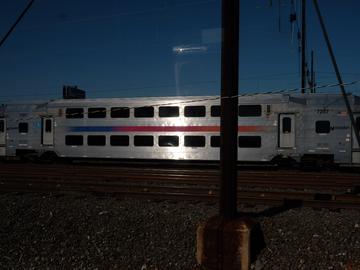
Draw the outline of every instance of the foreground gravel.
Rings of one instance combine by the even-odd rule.
[[[195,257],[196,229],[199,222],[217,213],[217,206],[204,204],[160,202],[87,195],[63,195],[17,194],[0,194],[0,269],[136,269],[140,270],[157,269],[196,269]],[[281,211],[261,211],[256,218],[261,224],[266,245],[252,265],[252,269],[360,269],[360,212],[346,210],[334,211],[301,208]],[[259,211],[259,209],[244,209],[250,211]]]

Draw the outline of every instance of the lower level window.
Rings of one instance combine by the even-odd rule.
[[[205,147],[205,137],[203,136],[185,136],[185,146],[188,147]]]
[[[164,147],[177,147],[179,144],[179,137],[177,136],[159,136],[159,146]]]
[[[260,148],[261,146],[261,136],[239,136],[238,138],[238,142],[239,148]]]
[[[220,147],[220,136],[211,136],[211,147]]]
[[[153,146],[154,142],[153,144],[153,136],[145,136],[137,135],[139,136],[134,136],[134,145],[137,146]]]
[[[129,146],[129,136],[125,135],[112,135],[114,136],[110,136],[110,142],[111,146]]]
[[[65,144],[69,146],[79,146],[83,145],[83,136],[79,135],[69,135],[65,136]]]
[[[103,135],[89,135],[87,138],[87,144],[90,146],[105,146],[106,144],[106,137]]]

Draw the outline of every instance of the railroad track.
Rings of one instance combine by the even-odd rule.
[[[88,166],[70,166],[60,165],[42,166],[34,164],[0,164],[0,191],[7,192],[13,191],[20,192],[91,192],[160,199],[191,200],[217,202],[219,194],[219,172],[215,170],[192,170],[141,168],[96,167]],[[294,171],[268,171],[254,172],[248,171],[239,173],[239,184],[238,197],[239,203],[274,205],[280,205],[285,202],[293,204],[317,207],[340,208],[360,208],[360,195],[348,193],[360,187],[360,177],[356,174],[343,174],[335,172],[309,173]]]

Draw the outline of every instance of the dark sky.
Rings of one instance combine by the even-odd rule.
[[[62,85],[76,85],[87,91],[88,97],[125,97],[148,96],[201,95],[219,94],[220,78],[220,0],[82,0],[64,0],[60,1],[37,0],[7,41],[0,49],[0,101],[23,99],[50,99],[61,97]],[[240,0],[240,93],[265,92],[279,89],[300,87],[298,43],[296,37],[296,26],[293,37],[288,17],[291,10],[290,0],[281,0],[280,9],[277,0]],[[345,82],[360,80],[360,41],[358,31],[360,24],[360,0],[318,0],[320,5],[343,77]],[[322,85],[337,82],[311,1],[308,1],[308,50],[314,49],[317,84]],[[4,36],[7,31],[27,4],[28,0],[1,0],[0,5],[0,37]],[[348,87],[351,92],[360,94],[359,84]],[[338,92],[338,88],[322,89],[322,91]],[[297,6],[300,0],[294,1]]]

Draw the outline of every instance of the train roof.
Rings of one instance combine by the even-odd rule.
[[[32,101],[19,101],[8,103],[2,107],[12,106],[26,108],[32,107],[34,106],[38,108],[49,106],[50,107],[75,106],[93,106],[95,105],[102,106],[118,104],[131,105],[136,105],[140,104],[148,106],[156,106],[176,104],[182,104],[201,103],[205,104],[210,102],[213,103],[220,103],[220,96],[213,96],[178,96],[156,97],[144,97],[122,98],[97,98],[75,99],[58,99],[47,101],[42,100]],[[319,105],[323,104],[340,105],[344,104],[343,98],[341,94],[327,93],[313,93],[309,94],[293,93],[279,93],[275,94],[248,94],[239,96],[239,103],[255,103],[253,102],[270,104],[283,103],[294,103],[302,105]],[[360,97],[355,95],[349,94],[350,103],[354,105],[360,105]]]
[[[57,106],[86,105],[102,104],[106,105],[117,104],[143,104],[157,106],[172,104],[179,104],[204,103],[213,102],[215,103],[220,101],[220,96],[170,96],[166,97],[145,97],[123,98],[104,98],[82,99],[61,99],[50,101],[49,105]],[[253,102],[273,104],[271,103],[288,103],[290,102],[304,105],[317,104],[322,104],[330,102],[335,105],[343,105],[344,103],[343,98],[341,94],[317,93],[306,94],[294,93],[288,94],[283,93],[279,94],[255,94],[239,95],[239,103],[255,103]],[[360,105],[360,97],[355,95],[349,94],[350,102],[355,105]]]

